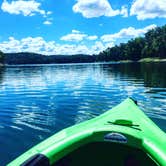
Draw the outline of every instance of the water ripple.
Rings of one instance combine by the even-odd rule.
[[[1,147],[0,151],[1,155],[2,166],[32,146],[56,132],[64,128],[97,116],[116,105],[129,96],[137,99],[140,107],[159,127],[166,131],[165,122],[166,124],[166,82],[164,70],[166,65],[158,65],[154,66],[138,64],[107,64],[86,64],[58,65],[18,66],[8,67],[2,71],[0,69],[0,141]],[[19,141],[19,145],[14,143]]]

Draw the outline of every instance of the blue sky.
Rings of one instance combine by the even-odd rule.
[[[0,0],[0,49],[4,52],[32,52],[41,53],[46,55],[57,54],[76,54],[80,53],[87,54],[95,54],[105,49],[138,36],[143,36],[148,30],[156,27],[157,26],[161,26],[166,24],[166,0],[92,0]]]

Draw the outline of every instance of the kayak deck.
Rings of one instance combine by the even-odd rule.
[[[75,166],[77,160],[75,159],[80,159],[81,163],[79,165],[85,162],[85,158],[87,157],[87,163],[82,165],[88,165],[88,160],[95,158],[100,159],[95,161],[93,160],[91,165],[96,165],[101,162],[117,163],[115,165],[120,165],[126,161],[128,156],[131,156],[129,152],[134,153],[134,157],[136,161],[139,160],[139,162],[147,163],[148,166],[150,161],[150,165],[157,165],[166,166],[166,134],[157,127],[138,107],[132,99],[127,99],[117,106],[103,114],[97,117],[79,124],[73,126],[63,130],[52,136],[29,150],[9,164],[9,166],[17,166],[15,165],[29,166],[28,164],[32,162],[39,162],[43,160],[49,165],[55,165],[59,162],[64,162],[66,157],[66,161],[69,160],[74,161],[70,166]],[[138,158],[139,155],[142,158]],[[143,161],[145,157],[146,161]],[[119,164],[116,162],[122,162]]]
[[[135,148],[133,148],[125,145],[115,144],[117,143],[99,142],[94,142],[85,145],[79,148],[72,152],[68,155],[64,157],[54,164],[54,166],[112,166],[126,166],[130,164],[130,165],[139,166],[143,165],[150,166],[156,166],[156,164],[151,160],[148,155],[139,149]]]

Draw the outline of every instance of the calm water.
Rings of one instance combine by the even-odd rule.
[[[97,116],[111,108],[122,101],[129,96],[133,97],[137,100],[139,105],[146,114],[161,128],[166,132],[166,63],[137,64],[130,63],[128,64],[88,64],[54,65],[32,66],[15,66],[3,68],[0,68],[0,147],[0,165],[4,165],[37,143],[58,131],[64,128]]]

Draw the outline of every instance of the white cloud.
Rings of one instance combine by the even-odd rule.
[[[88,36],[87,39],[90,40],[95,40],[99,37],[95,35],[93,36]]]
[[[48,52],[52,50],[54,47],[55,42],[48,42],[44,41],[42,37],[38,37],[34,38],[30,37],[24,38],[20,40],[18,40],[13,37],[9,37],[8,41],[3,41],[5,42],[0,43],[0,48],[1,48],[3,52],[23,52],[21,51],[28,52],[33,52],[40,53],[46,51]]]
[[[128,10],[127,6],[122,6],[121,11],[120,12],[123,17],[128,17]]]
[[[135,0],[132,5],[130,10],[130,14],[131,16],[136,15],[138,20],[152,19],[155,18],[166,18],[166,0]]]
[[[119,32],[114,34],[104,35],[101,38],[101,40],[95,41],[99,38],[96,36],[91,36],[81,32],[77,30],[72,30],[71,34],[66,35],[66,40],[74,41],[87,40],[93,40],[89,42],[92,43],[87,45],[86,45],[82,43],[70,44],[59,44],[54,41],[47,41],[43,39],[45,38],[39,37],[27,37],[19,40],[14,38],[15,37],[9,37],[7,41],[4,41],[0,42],[0,47],[2,51],[6,53],[17,52],[30,52],[39,53],[47,55],[64,54],[64,55],[77,54],[96,54],[104,50],[109,47],[113,47],[116,40],[122,38],[127,38],[136,37],[142,35],[152,28],[156,27],[157,26],[153,24],[148,26],[141,29],[136,29],[132,27],[120,30]]]
[[[107,49],[106,48],[101,41],[96,41],[94,45],[92,47],[93,53],[100,53],[98,52],[105,50],[103,49]]]
[[[78,42],[83,40],[87,35],[86,34],[74,33],[70,33],[72,34],[68,34],[66,35],[61,37],[60,40],[67,41],[74,41]]]
[[[109,47],[110,48],[115,46],[114,42],[109,42],[105,44],[105,47],[108,48]]]
[[[80,31],[76,30],[72,30],[72,33],[76,33],[77,34],[82,33]]]
[[[123,15],[125,17],[129,14],[126,14],[127,11],[125,7],[121,7],[123,8],[120,10],[113,10],[110,3],[109,4],[108,0],[77,0],[77,2],[73,7],[73,11],[76,13],[80,13],[86,18],[90,18],[104,16],[110,17],[118,15]]]
[[[47,20],[42,23],[46,25],[51,25],[53,23],[51,21]]]
[[[41,37],[34,37],[36,38],[30,37],[24,38],[20,40],[16,39],[13,37],[8,37],[10,38],[6,41],[1,42],[0,45],[1,50],[6,53],[17,52],[30,52],[39,53],[47,55],[64,54],[62,55],[79,54],[96,54],[105,49],[107,48],[100,42],[99,41],[94,43],[95,44],[91,46],[87,46],[83,44],[59,44],[54,42],[56,41],[46,41]]]
[[[67,41],[79,42],[85,39],[88,40],[96,40],[98,37],[96,35],[92,36],[88,36],[88,35],[77,30],[72,30],[72,33],[71,34],[67,34],[67,35],[61,37],[60,40]]]
[[[53,14],[52,13],[52,11],[47,11],[47,15]]]
[[[155,28],[156,26],[157,25],[154,24],[150,25],[141,29],[136,29],[133,27],[126,28],[122,29],[117,33],[113,34],[107,34],[102,36],[101,39],[103,42],[110,42],[118,40],[116,39],[125,38],[132,38],[140,36],[144,34],[149,30]]]
[[[34,0],[24,1],[26,0],[20,0],[8,2],[7,0],[4,0],[1,6],[1,8],[4,12],[8,12],[10,14],[14,14],[18,15],[21,14],[25,16],[32,16],[38,14],[36,13],[43,15],[45,18],[48,15],[52,14],[51,13],[50,11],[46,12],[45,10],[40,9],[41,3],[37,2]]]

